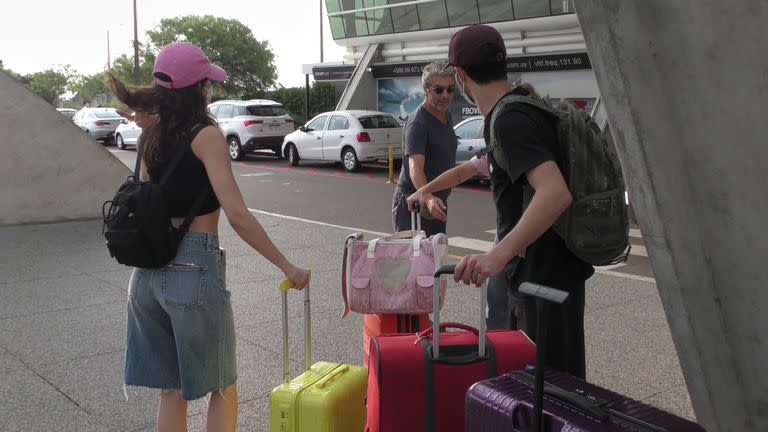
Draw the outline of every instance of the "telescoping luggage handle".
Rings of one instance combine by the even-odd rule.
[[[543,409],[544,381],[545,349],[543,349],[546,339],[546,327],[545,327],[548,302],[557,304],[561,304],[566,300],[569,295],[567,292],[529,282],[523,282],[519,288],[519,292],[529,295],[536,298],[536,306],[537,310],[536,319],[536,342],[537,346],[536,353],[536,363],[534,379],[533,429],[532,427],[531,432],[543,432],[542,426],[543,418],[542,413]]]
[[[433,359],[438,359],[439,355],[439,340],[440,328],[444,328],[440,323],[440,308],[435,305],[439,305],[440,297],[440,279],[441,275],[450,274],[454,274],[456,265],[443,265],[438,268],[434,275],[435,279],[433,289],[433,317],[432,340],[432,355]],[[478,327],[478,357],[481,358],[485,357],[486,351],[486,324],[485,319],[487,296],[487,287],[489,278],[486,278],[480,289],[480,324]],[[451,327],[463,328],[461,325],[451,324]]]
[[[288,305],[287,298],[288,290],[294,286],[294,282],[288,279],[284,279],[280,282],[278,287],[281,293],[281,306],[284,368],[283,378],[285,384],[290,383],[291,379],[290,373],[289,348],[288,340],[289,336],[288,329]],[[309,371],[311,367],[311,338],[310,289],[311,269],[308,275],[308,281],[307,285],[304,289],[304,313],[305,335],[305,370]]]

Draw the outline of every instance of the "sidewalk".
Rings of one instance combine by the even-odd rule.
[[[126,401],[122,384],[124,350],[126,289],[131,271],[111,260],[104,244],[99,220],[58,224],[0,227],[0,328],[0,427],[0,431],[153,431],[157,391],[128,387]],[[598,274],[588,282],[586,320],[588,378],[593,382],[689,418],[694,417],[655,284]],[[268,431],[268,392],[281,382],[282,370],[278,286],[282,274],[235,235],[224,219],[220,227],[222,247],[227,250],[227,281],[231,292],[237,329],[240,412],[238,431]],[[361,364],[361,317],[355,313],[340,321],[342,303],[339,290],[341,246],[347,230],[270,216],[256,215],[269,234],[294,263],[312,268],[313,359]],[[450,285],[442,318],[476,325],[477,292],[468,286]],[[292,374],[299,374],[304,363],[301,298],[293,296],[290,306]],[[190,431],[203,431],[204,401],[190,403]]]

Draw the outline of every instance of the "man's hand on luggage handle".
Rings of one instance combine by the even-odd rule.
[[[494,276],[501,272],[505,263],[503,259],[492,252],[474,255],[468,255],[463,258],[456,267],[454,273],[454,281],[462,281],[466,284],[475,284],[478,288],[483,284],[486,278]]]

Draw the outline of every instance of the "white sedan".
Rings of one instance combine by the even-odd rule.
[[[137,145],[138,139],[142,132],[142,130],[134,121],[125,123],[121,123],[115,131],[115,143],[120,150],[124,149],[128,146],[136,147]]]
[[[375,111],[352,110],[348,111],[336,111],[321,113],[283,139],[282,151],[292,166],[297,166],[300,160],[319,160],[340,161],[346,170],[351,172],[357,170],[363,161],[387,160],[390,145],[393,151],[393,158],[402,158],[402,127],[394,117],[387,113]]]

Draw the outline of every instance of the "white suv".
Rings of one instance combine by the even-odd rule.
[[[232,160],[240,160],[245,153],[257,149],[271,149],[278,157],[282,157],[281,147],[285,136],[294,130],[294,122],[281,104],[275,101],[259,99],[245,101],[235,100],[223,100],[212,103],[208,108],[228,142],[230,156]]]

